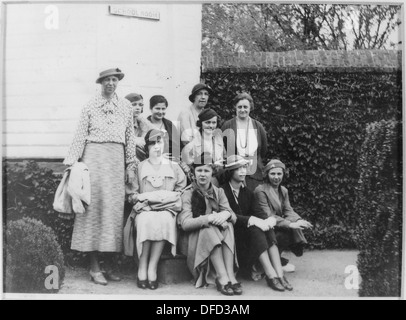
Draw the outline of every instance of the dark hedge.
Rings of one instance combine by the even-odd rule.
[[[362,280],[359,295],[371,297],[377,296],[394,297],[399,297],[401,293],[402,231],[402,164],[400,160],[402,155],[401,125],[395,121],[381,121],[369,125],[367,129],[367,136],[361,148],[361,155],[358,165],[360,176],[356,205],[359,218],[359,225],[357,229],[357,244],[360,251],[357,264]]]
[[[3,164],[3,230],[6,230],[6,223],[18,220],[26,217],[38,220],[53,230],[64,255],[66,265],[81,266],[88,267],[88,255],[77,251],[70,250],[74,218],[69,219],[53,210],[53,204],[55,192],[63,175],[55,175],[53,170],[39,167],[38,163],[34,161],[26,161],[15,163],[5,161]],[[121,255],[117,255],[117,262],[123,270],[133,270],[135,267],[133,258]],[[101,260],[102,264],[105,258],[102,254]]]
[[[359,178],[357,164],[365,134],[366,124],[383,119],[401,118],[401,73],[314,73],[276,72],[272,73],[232,72],[209,72],[202,73],[202,79],[213,88],[214,92],[210,100],[211,105],[219,114],[223,121],[231,118],[236,114],[231,101],[237,93],[245,91],[253,96],[255,107],[251,116],[263,123],[268,135],[268,159],[279,158],[287,164],[289,171],[285,184],[290,191],[291,201],[296,211],[315,225],[314,229],[306,234],[313,248],[355,248],[355,235],[354,231],[358,221],[355,203],[357,182]]]

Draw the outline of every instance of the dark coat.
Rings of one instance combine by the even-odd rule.
[[[255,199],[252,191],[245,187],[240,189],[238,200],[238,204],[236,201],[229,183],[225,183],[222,187],[232,209],[238,218],[234,228],[238,262],[242,276],[249,277],[252,265],[255,264],[261,254],[277,242],[273,229],[265,232],[255,226],[248,227],[250,217],[253,215],[253,208]]]

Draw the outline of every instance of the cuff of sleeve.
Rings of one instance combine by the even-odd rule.
[[[129,196],[128,194],[127,201],[131,204],[135,204],[136,202],[135,196],[137,195],[133,194],[130,194]]]
[[[254,225],[253,222],[254,218],[252,216],[248,219],[247,228],[248,228]]]
[[[202,221],[202,226],[209,227],[210,223],[209,222],[208,215],[206,215]]]

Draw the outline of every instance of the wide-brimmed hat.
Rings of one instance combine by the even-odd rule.
[[[263,172],[265,177],[271,169],[278,168],[282,168],[285,172],[286,168],[286,167],[284,163],[277,159],[271,159],[264,168]]]
[[[115,76],[120,80],[122,80],[124,77],[124,73],[118,68],[113,68],[111,69],[110,69],[100,72],[98,79],[97,77],[96,83],[101,83],[102,79],[109,76]]]
[[[195,96],[199,90],[205,89],[210,93],[208,94],[212,94],[213,90],[209,86],[205,84],[199,83],[194,86],[191,93],[189,97],[189,99],[193,104]]]
[[[228,170],[232,170],[237,169],[248,164],[249,162],[249,161],[238,155],[232,155],[226,158],[225,169]]]

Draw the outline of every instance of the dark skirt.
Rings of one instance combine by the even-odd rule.
[[[278,244],[279,252],[281,253],[284,251],[290,251],[297,256],[302,256],[304,247],[307,243],[302,230],[275,227],[275,231],[276,237]]]
[[[267,250],[274,245],[278,245],[277,239],[274,230],[270,230],[266,232],[255,226],[251,226],[253,227],[242,229],[236,229],[237,234],[236,236],[237,256],[240,268],[240,274],[245,277],[249,276],[252,267],[258,260],[261,254]]]

